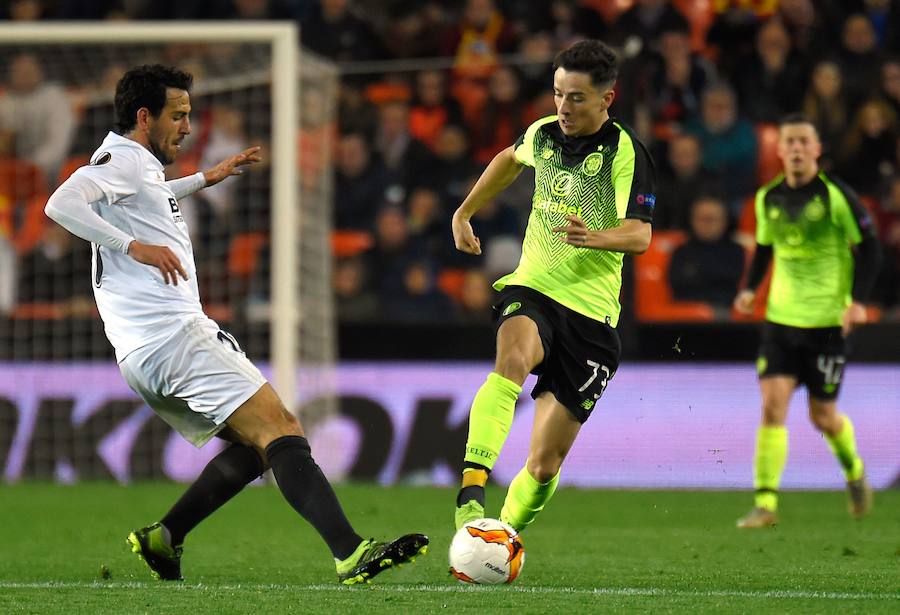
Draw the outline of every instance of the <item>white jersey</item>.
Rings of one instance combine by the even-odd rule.
[[[165,284],[159,269],[139,263],[126,254],[93,243],[92,279],[95,298],[109,341],[115,347],[117,361],[121,362],[131,352],[148,344],[161,342],[179,330],[187,320],[202,315],[192,244],[174,192],[166,182],[163,166],[146,148],[134,141],[110,132],[91,157],[91,163],[78,169],[73,175],[90,180],[104,192],[104,198],[91,204],[92,209],[103,219],[142,243],[165,246],[171,249],[180,261],[189,278],[186,282],[179,276],[178,285]]]

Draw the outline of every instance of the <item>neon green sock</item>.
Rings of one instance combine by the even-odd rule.
[[[787,457],[788,447],[788,438],[786,426],[767,426],[763,425],[758,428],[754,465],[754,486],[756,490],[755,505],[773,511],[777,510],[777,493]]]
[[[559,481],[559,473],[546,483],[540,483],[523,467],[510,484],[501,512],[501,520],[519,531],[530,525],[555,492]]]
[[[831,436],[825,433],[825,438],[829,446],[841,465],[848,481],[860,479],[863,474],[863,463],[857,452],[854,426],[847,415],[842,415],[843,421],[843,426],[840,432],[836,436]]]
[[[466,446],[465,461],[479,464],[491,470],[508,435],[513,419],[515,405],[522,388],[514,382],[492,371],[476,394],[470,413],[468,435]]]

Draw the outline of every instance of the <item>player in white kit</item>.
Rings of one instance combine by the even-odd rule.
[[[97,306],[125,380],[164,420],[198,448],[217,435],[231,442],[205,469],[161,521],[131,533],[127,541],[160,580],[181,580],[182,542],[189,531],[270,467],[286,500],[317,530],[333,553],[339,580],[346,584],[361,582],[424,551],[429,540],[422,534],[407,534],[389,543],[362,539],[349,524],[328,481],[314,461],[300,422],[285,408],[270,385],[241,350],[236,340],[201,311],[192,244],[178,202],[180,198],[242,172],[239,167],[260,161],[259,147],[250,148],[203,172],[166,182],[164,166],[173,162],[191,130],[189,121],[191,76],[174,68],[148,64],[129,70],[117,84],[115,99],[116,132],[110,132],[90,159],[53,193],[45,209],[48,216],[76,235],[93,243],[92,279]]]

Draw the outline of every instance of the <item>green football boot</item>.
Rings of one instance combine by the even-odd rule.
[[[357,547],[356,551],[343,561],[336,561],[336,568],[339,582],[345,585],[352,585],[364,582],[369,583],[371,579],[389,568],[398,567],[407,562],[414,562],[416,556],[426,553],[429,540],[424,534],[407,534],[389,543],[380,542],[373,539],[365,540]]]
[[[173,547],[170,543],[168,532],[159,522],[132,532],[127,537],[126,542],[134,553],[148,565],[154,578],[167,581],[182,581],[180,562],[183,549],[181,545]]]
[[[462,528],[464,524],[485,517],[484,510],[484,506],[474,499],[456,507],[455,512],[455,526],[456,530]]]

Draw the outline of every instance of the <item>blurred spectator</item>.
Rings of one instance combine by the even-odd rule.
[[[497,9],[493,0],[466,0],[460,20],[448,32],[443,51],[444,55],[454,57],[454,78],[463,81],[485,81],[498,65],[498,55],[511,52],[515,46],[515,38],[502,13]]]
[[[869,195],[876,194],[884,179],[895,171],[894,160],[896,153],[898,133],[898,119],[889,105],[880,99],[872,99],[865,103],[856,114],[847,133],[837,161],[837,173],[858,192]]]
[[[486,324],[492,322],[492,309],[493,293],[490,282],[484,272],[478,269],[470,269],[465,272],[462,284],[458,303],[456,307],[457,320],[464,323],[482,323]]]
[[[377,295],[369,288],[368,275],[364,261],[357,257],[339,259],[334,265],[333,282],[338,321],[343,322],[370,322],[376,320],[379,312],[379,303]]]
[[[486,275],[492,282],[514,271],[520,262],[522,254],[522,237],[501,236],[493,239],[484,249],[483,267]]]
[[[839,146],[842,135],[846,127],[849,113],[847,101],[843,89],[841,69],[835,62],[823,61],[815,65],[812,71],[809,87],[803,99],[802,112],[811,119],[816,127],[823,145],[823,166],[828,167],[827,161],[831,159],[833,151]]]
[[[900,58],[896,57],[892,57],[884,62],[881,69],[881,95],[890,105],[896,116],[900,119]]]
[[[39,20],[47,16],[48,11],[45,1],[37,0],[10,0],[5,7],[0,7],[0,17],[6,18],[16,21],[34,21]]]
[[[47,182],[55,182],[59,170],[68,153],[74,136],[75,118],[69,101],[63,88],[58,85],[45,82],[43,71],[36,57],[28,52],[14,57],[9,67],[8,89],[0,99],[0,129],[14,133],[15,155],[36,164],[42,171]]]
[[[894,52],[900,51],[900,3],[893,0],[861,0],[861,9],[872,24],[879,47]]]
[[[755,53],[741,62],[741,69],[737,74],[737,89],[742,105],[743,112],[752,122],[776,122],[787,113],[797,111],[802,101],[806,79],[803,63],[793,50],[789,33],[778,19],[771,19],[760,26],[756,36]]]
[[[626,57],[633,57],[650,50],[652,43],[659,38],[662,32],[666,30],[689,30],[689,25],[685,17],[668,0],[637,0],[632,7],[620,15],[615,23],[613,41],[617,43],[623,51]]]
[[[884,252],[881,270],[872,297],[873,301],[884,306],[900,306],[900,175],[894,175],[887,183],[887,189],[879,207],[875,211],[879,238]]]
[[[93,313],[93,301],[91,285],[91,248],[89,243],[75,237],[57,224],[50,221],[37,247],[27,255],[21,258],[18,269],[18,299],[20,304],[56,304],[64,316],[84,317]]]
[[[363,87],[361,83],[344,80],[339,84],[338,101],[338,117],[340,132],[347,133],[359,133],[367,139],[373,138],[378,122],[378,113],[376,108],[366,99]]]
[[[654,228],[688,230],[691,205],[702,194],[714,193],[720,190],[711,174],[702,168],[702,145],[696,136],[689,134],[681,134],[672,137],[668,143],[667,161],[669,165],[661,165],[657,198],[657,205],[654,215],[653,224]]]
[[[524,61],[518,67],[522,96],[530,100],[540,95],[551,92],[552,80],[550,76],[552,72],[552,63],[556,48],[550,36],[545,32],[536,32],[528,35],[521,41],[518,52]]]
[[[741,60],[754,52],[755,46],[756,34],[761,18],[753,9],[760,5],[750,5],[740,2],[724,2],[713,5],[716,12],[715,19],[707,32],[706,41],[709,48],[713,51],[716,62],[722,74],[729,75],[734,75]]]
[[[394,180],[408,192],[411,188],[421,184],[434,164],[434,158],[427,146],[412,135],[410,131],[409,110],[407,103],[400,101],[390,101],[382,105],[379,110],[379,122],[375,142],[375,149],[379,154],[385,167],[391,174]]]
[[[453,64],[451,92],[459,102],[466,117],[471,117],[477,113],[487,96],[486,81],[499,64],[499,55],[512,52],[516,46],[516,39],[503,15],[495,6],[493,0],[466,0],[461,19],[448,32],[442,51],[443,55],[453,57]]]
[[[462,122],[462,112],[457,102],[449,96],[448,91],[446,73],[436,70],[424,70],[417,73],[415,78],[416,82],[413,101],[409,114],[410,133],[433,150],[436,150],[437,141],[444,127],[448,124],[456,124]]]
[[[212,108],[209,120],[209,129],[205,144],[200,155],[199,168],[204,169],[209,168],[249,146],[244,130],[244,116],[240,111],[232,107],[224,105],[217,105]],[[215,214],[220,217],[225,217],[229,211],[233,209],[236,187],[236,182],[222,182],[204,190],[200,193],[212,207]]]
[[[382,201],[389,186],[389,176],[379,161],[373,159],[367,142],[363,135],[356,133],[350,133],[341,137],[337,147],[335,184],[339,187],[335,192],[335,228],[368,230],[373,227],[377,208]]]
[[[0,131],[0,236],[12,244],[18,254],[26,254],[36,246],[48,221],[43,210],[48,198],[47,185],[40,169],[32,163],[11,157],[12,141],[11,134]]]
[[[582,38],[605,38],[608,29],[600,14],[575,0],[550,0],[546,2],[522,3],[529,6],[530,11],[527,32],[543,32],[552,37],[552,43],[555,49],[562,49]]]
[[[403,271],[403,284],[398,291],[390,291],[382,295],[383,315],[388,320],[401,323],[444,323],[451,319],[453,312],[451,300],[437,288],[435,274],[432,264],[425,260],[414,260],[407,263]]]
[[[843,26],[838,57],[838,61],[842,69],[845,89],[851,109],[855,109],[866,99],[870,96],[874,84],[878,83],[881,60],[881,54],[877,47],[877,43],[875,33],[871,23],[864,14],[856,14],[848,17]]]
[[[715,71],[710,63],[690,49],[689,28],[685,25],[674,24],[661,32],[659,40],[659,53],[653,56],[645,69],[637,71],[641,75],[637,88],[637,100],[646,104],[656,126],[655,133],[658,138],[666,139],[678,129],[678,125],[699,114],[702,94],[707,85],[714,80]]]
[[[301,23],[301,39],[304,46],[322,55],[339,62],[362,61],[383,58],[385,54],[380,41],[369,24],[351,12],[348,0],[321,0],[309,13]]]
[[[407,219],[401,208],[395,205],[383,205],[377,214],[374,227],[374,245],[363,255],[372,277],[374,288],[381,298],[400,291],[404,283],[403,279],[406,267],[411,262],[423,258],[423,248],[411,237]]]
[[[717,198],[701,197],[691,207],[689,239],[673,252],[668,274],[675,300],[705,302],[723,308],[730,306],[737,292],[738,285],[743,273],[744,261],[744,249],[728,236],[729,218],[725,204]]]
[[[475,162],[470,154],[468,135],[461,126],[450,124],[443,128],[437,140],[435,149],[436,163],[427,176],[427,185],[438,191],[442,199],[448,203],[460,204],[467,194],[467,190],[470,185],[470,177],[479,176],[483,167]]]
[[[425,250],[430,255],[439,255],[451,241],[448,229],[448,221],[452,214],[446,211],[438,193],[432,189],[424,188],[417,188],[411,192],[407,200],[408,224],[410,234]]]
[[[229,0],[224,19],[253,20],[284,20],[293,18],[295,14],[290,8],[291,0]]]
[[[840,37],[840,28],[843,18],[838,1],[818,0],[814,6],[812,0],[779,0],[776,16],[786,27],[792,38],[793,46],[804,58],[820,58],[826,53],[830,53],[834,46],[834,41]]]
[[[517,73],[511,67],[501,66],[492,74],[489,81],[487,101],[477,116],[469,119],[475,161],[486,165],[500,151],[510,146],[535,118],[532,117],[526,101],[520,95],[520,85]]]
[[[395,2],[388,10],[388,18],[383,38],[385,47],[392,58],[417,58],[439,56],[444,37],[444,11],[438,2],[431,0],[426,2],[410,1]]]
[[[728,85],[720,83],[709,86],[703,94],[701,116],[687,125],[686,131],[697,136],[703,146],[703,168],[715,175],[722,183],[724,194],[728,200],[729,211],[736,219],[743,197],[755,190],[756,174],[756,139],[753,125],[745,119],[739,117],[734,92]]]

